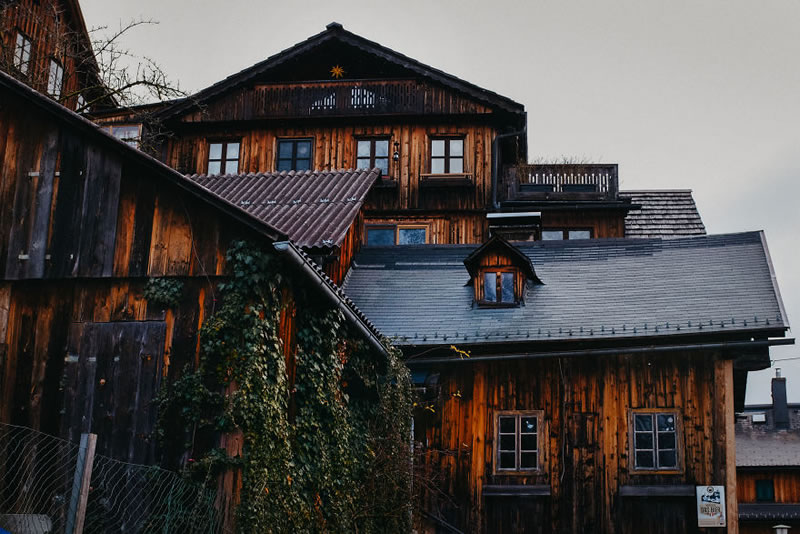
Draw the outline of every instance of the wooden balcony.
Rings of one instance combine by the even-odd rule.
[[[258,118],[284,118],[340,116],[445,114],[484,113],[490,111],[483,106],[444,89],[416,80],[343,80],[301,83],[261,85],[255,87],[253,97],[254,116]]]
[[[500,201],[615,201],[618,197],[618,166],[614,164],[532,164],[505,167],[498,193]]]

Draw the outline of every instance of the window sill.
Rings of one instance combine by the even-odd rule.
[[[620,497],[695,497],[695,486],[691,485],[623,485],[620,489]]]
[[[483,308],[516,308],[520,306],[520,303],[502,303],[492,302],[478,301],[478,307]]]
[[[483,497],[546,497],[551,495],[551,489],[549,485],[483,485]]]
[[[420,186],[425,187],[443,187],[447,186],[458,187],[468,187],[473,185],[472,177],[471,174],[465,173],[433,174],[434,173],[424,173],[420,175]]]

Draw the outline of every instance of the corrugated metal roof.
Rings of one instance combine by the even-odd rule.
[[[706,235],[706,230],[694,201],[691,190],[634,190],[620,192],[620,198],[625,199],[631,199],[631,203],[642,207],[630,210],[625,219],[625,227],[626,237],[642,238],[671,238],[702,235]]]
[[[330,247],[340,245],[358,213],[370,188],[379,178],[381,170],[351,170],[347,170],[264,173],[254,173],[238,175],[193,175],[188,177],[218,196],[289,236],[292,242],[301,247]]]
[[[464,284],[470,279],[462,260],[474,250],[475,245],[365,247],[357,256],[344,290],[375,325],[398,345],[425,345],[526,342],[561,340],[597,340],[727,332],[748,332],[785,329],[786,322],[773,281],[762,232],[675,239],[609,239],[513,243],[531,259],[544,285],[528,285],[523,306],[511,308],[479,308],[473,305],[473,288]]]

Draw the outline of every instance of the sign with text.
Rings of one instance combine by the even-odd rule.
[[[696,486],[696,499],[697,505],[698,527],[726,527],[726,514],[725,491],[724,486]]]

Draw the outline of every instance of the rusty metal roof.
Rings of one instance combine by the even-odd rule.
[[[359,212],[370,187],[380,178],[380,170],[350,170],[255,173],[236,175],[190,175],[190,179],[216,195],[285,234],[298,246],[306,248],[339,246]]]

